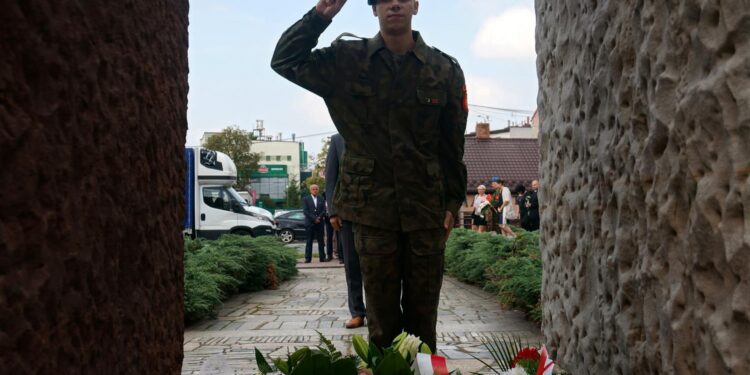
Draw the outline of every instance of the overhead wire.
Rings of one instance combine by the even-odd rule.
[[[506,108],[494,107],[482,105],[474,104],[469,103],[469,107],[472,107],[487,110],[491,110],[503,112],[518,113],[533,115],[536,112],[533,110],[516,109]]]
[[[473,108],[474,112],[491,117],[498,118],[497,112],[510,113],[514,118],[516,114],[532,115],[536,112],[531,110],[504,108],[496,107],[474,104],[469,103],[469,107]],[[329,136],[334,134],[338,131],[334,131],[324,132],[312,134],[296,136],[293,138],[285,138],[281,141],[294,141],[292,140],[307,138],[323,136]]]

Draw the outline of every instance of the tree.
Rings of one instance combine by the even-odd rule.
[[[309,191],[309,187],[314,184],[318,185],[319,189],[319,193],[322,194],[325,190],[325,179],[322,177],[315,175],[313,175],[305,180],[304,183],[306,190]]]
[[[317,174],[320,171],[324,171],[326,166],[326,161],[331,141],[331,137],[327,137],[322,140],[323,144],[321,150],[317,155],[315,166],[313,174]]]
[[[285,192],[286,196],[286,200],[285,204],[286,208],[297,208],[301,207],[301,198],[300,200],[301,195],[299,183],[295,177],[291,177],[293,178],[290,180]]]
[[[266,195],[262,195],[258,200],[258,206],[272,211],[276,206],[276,202],[268,196]]]
[[[241,129],[235,124],[224,129],[221,133],[210,136],[204,143],[203,146],[209,149],[222,152],[228,155],[234,162],[237,168],[238,174],[237,186],[243,187],[250,183],[250,173],[257,169],[260,155],[256,153],[251,153],[250,148],[253,140],[255,139],[251,132]]]

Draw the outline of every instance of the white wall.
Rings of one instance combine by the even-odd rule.
[[[299,181],[300,171],[300,146],[299,142],[278,141],[270,141],[264,142],[258,141],[254,141],[251,146],[251,152],[260,154],[259,165],[267,164],[272,165],[286,165],[290,180],[293,177]],[[281,160],[277,161],[275,156],[281,156]],[[266,160],[266,156],[270,156],[272,160]],[[288,160],[288,156],[291,156],[291,160]]]

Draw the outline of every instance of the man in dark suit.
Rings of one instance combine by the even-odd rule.
[[[334,190],[339,178],[339,162],[342,158],[345,146],[344,141],[339,133],[332,136],[326,162],[326,194],[328,201],[328,213],[331,224],[339,233],[339,242],[343,248],[343,254],[348,294],[348,305],[352,318],[345,323],[346,328],[356,328],[364,325],[365,313],[365,306],[363,300],[363,284],[358,255],[355,249],[352,223],[338,217],[336,207],[333,203],[334,197]]]
[[[528,211],[528,228],[525,228],[526,230],[531,231],[539,230],[540,220],[539,207],[538,194],[539,184],[538,180],[533,180],[531,186],[531,190],[527,192],[526,206]]]
[[[318,241],[319,257],[321,262],[326,262],[326,257],[324,247],[324,237],[323,233],[324,229],[324,219],[326,215],[325,205],[325,201],[322,197],[318,197],[319,188],[318,185],[312,184],[309,189],[311,195],[307,196],[303,199],[303,212],[305,217],[306,237],[305,262],[310,263],[312,259],[312,243],[314,238]]]

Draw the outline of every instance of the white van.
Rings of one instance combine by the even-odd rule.
[[[276,230],[273,219],[253,209],[232,187],[237,177],[237,171],[234,162],[225,154],[200,147],[185,148],[185,157],[187,165],[186,187],[185,191],[186,215],[183,224],[183,232],[193,238],[198,237],[209,239],[215,239],[226,233],[255,236],[274,235]]]

